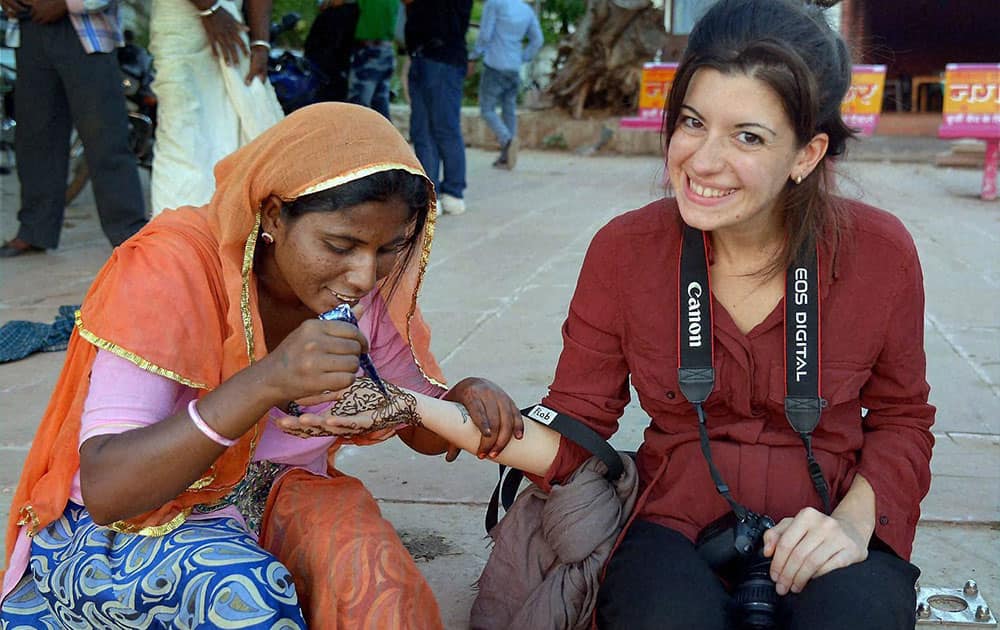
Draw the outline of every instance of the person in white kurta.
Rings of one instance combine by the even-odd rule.
[[[251,140],[283,117],[282,109],[267,78],[268,31],[271,0],[250,0],[247,9],[248,26],[243,23],[241,0],[153,0],[150,24],[150,48],[155,60],[156,74],[153,87],[158,99],[158,114],[151,184],[151,208],[154,216],[165,209],[208,203],[216,188],[212,168],[217,161]]]

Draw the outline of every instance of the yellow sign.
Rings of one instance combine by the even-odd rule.
[[[841,111],[846,124],[850,127],[859,129],[863,135],[872,135],[881,112],[884,90],[886,65],[857,65],[853,67],[851,84],[842,102]]]
[[[1000,127],[1000,64],[948,64],[946,68],[943,113],[945,127],[959,126],[964,127],[984,127],[995,128]]]
[[[641,75],[641,84],[638,103],[639,117],[644,118],[661,118],[664,110],[677,67],[678,63],[645,63]]]

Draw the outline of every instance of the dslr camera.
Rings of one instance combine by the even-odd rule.
[[[750,630],[764,630],[774,627],[775,611],[777,600],[775,585],[769,576],[770,560],[762,554],[764,532],[774,526],[774,522],[770,517],[747,510],[742,518],[732,511],[706,526],[698,535],[696,545],[699,554],[713,569],[733,586],[734,617],[741,627]]]

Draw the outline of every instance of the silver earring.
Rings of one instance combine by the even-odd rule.
[[[274,243],[274,237],[268,232],[265,231],[261,233],[261,238],[265,243],[269,245]]]

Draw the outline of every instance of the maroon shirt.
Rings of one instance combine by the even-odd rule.
[[[874,489],[877,504],[875,535],[906,560],[910,555],[921,500],[929,489],[934,407],[927,403],[929,388],[925,380],[923,280],[915,246],[900,221],[888,213],[856,202],[846,202],[851,223],[835,253],[821,257],[821,396],[828,402],[813,438],[814,453],[828,481],[834,505],[847,492],[856,473],[862,474]],[[616,218],[598,232],[590,245],[563,330],[564,348],[545,405],[580,419],[607,438],[614,433],[629,398],[629,378],[651,420],[637,459],[644,496],[637,507],[639,517],[670,527],[694,540],[700,529],[730,509],[716,489],[700,449],[697,416],[678,388],[677,272],[681,230],[675,201],[662,200]],[[784,300],[748,334],[741,333],[723,306],[713,298],[716,386],[705,405],[713,459],[737,501],[778,521],[809,505],[822,511],[822,504],[808,474],[803,443],[784,418]],[[564,439],[543,484],[565,477],[588,456],[583,450]]]

